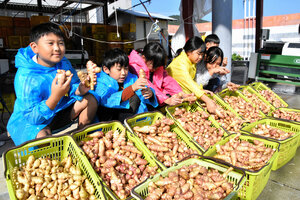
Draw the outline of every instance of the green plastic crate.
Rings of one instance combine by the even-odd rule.
[[[87,136],[95,131],[101,131],[105,134],[111,130],[118,130],[120,134],[124,129],[127,129],[118,121],[110,121],[108,122],[102,122],[95,124],[90,125],[86,127],[82,130],[80,130],[71,134],[75,141],[78,143],[81,141],[86,141],[91,139],[93,138],[88,138]],[[136,147],[143,153],[143,158],[148,161],[150,167],[151,166],[157,166],[159,167],[159,171],[163,170],[165,168],[162,168],[162,164],[158,164],[158,162],[151,157],[148,151],[149,151],[137,137],[133,134],[126,130],[126,138],[133,142]],[[98,180],[99,180],[103,183],[105,193],[107,198],[116,200],[120,200],[119,199],[115,193],[109,188],[99,175],[95,172],[97,176]],[[128,200],[128,199],[132,199],[131,195],[130,197],[126,198]],[[91,167],[92,167],[90,163],[88,163]]]
[[[196,158],[189,158],[191,159],[184,160],[154,176],[154,177],[148,179],[139,185],[138,185],[132,189],[132,194],[135,198],[136,199],[141,200],[145,199],[148,194],[148,187],[151,182],[155,182],[159,180],[160,176],[165,177],[171,172],[181,168],[184,166],[188,166],[196,163],[208,169],[215,169],[222,173],[223,173],[230,167],[224,166],[220,166],[219,164],[211,162],[205,160],[201,160]],[[226,200],[237,199],[237,193],[246,180],[245,179],[244,173],[241,172],[235,169],[234,170],[234,171],[229,172],[229,173],[226,178],[231,182],[233,182],[234,188],[234,190],[225,198],[223,199]]]
[[[255,171],[244,169],[246,174],[246,181],[242,188],[239,191],[238,195],[241,199],[254,200],[258,197],[263,190],[267,183],[270,176],[272,166],[278,155],[278,149],[280,144],[274,141],[264,139],[250,135],[246,135],[242,134],[239,138],[241,139],[239,140],[244,140],[249,142],[253,142],[253,140],[256,140],[263,141],[266,147],[269,147],[276,150],[271,158],[266,165],[259,170]],[[224,138],[219,142],[210,148],[204,155],[207,156],[212,157],[217,154],[216,151],[216,145],[223,145],[228,142],[232,138],[236,136],[238,134],[232,134],[225,138]],[[219,159],[212,158],[212,159],[217,160]]]
[[[269,112],[268,115],[270,117],[272,117],[276,119],[284,120],[296,123],[299,123],[300,125],[300,121],[288,120],[279,118],[275,118],[273,115],[273,113],[277,110],[279,110],[289,112],[293,112],[300,113],[300,110],[299,109],[287,108],[279,108],[275,110]]]
[[[299,109],[285,108],[277,108],[280,110],[290,112],[288,111],[293,112],[298,112],[296,113],[300,112],[300,111]],[[283,120],[286,121],[284,120],[291,122],[293,122],[299,124],[300,127],[300,121],[286,120],[287,119],[274,118],[277,119]],[[271,111],[268,115],[269,117],[273,117],[273,112],[274,112],[276,111]],[[300,145],[300,136],[298,142],[298,148]]]
[[[227,88],[225,89],[216,95],[220,95],[218,96],[223,99],[224,103],[225,102],[231,107],[223,98],[226,96],[234,96],[243,98],[246,102],[250,102],[248,98],[247,98],[239,91],[231,91]],[[259,113],[262,119],[263,118],[266,116],[263,112],[259,110]],[[254,107],[256,106],[252,104],[253,108]],[[234,109],[233,107],[232,109]]]
[[[268,101],[258,92],[251,86],[249,85],[243,85],[245,86],[241,86],[237,89],[240,91],[241,91],[241,93],[243,93],[242,91],[245,89],[250,93],[255,95],[258,98],[264,102],[266,106],[267,106],[271,109],[269,110],[272,111],[276,109],[272,104]],[[266,115],[269,113],[263,113]],[[244,96],[247,98],[245,94]]]
[[[159,120],[165,116],[162,113],[158,112],[148,112],[146,113],[138,114],[130,118],[128,118],[125,120],[125,124],[128,129],[131,132],[135,134],[133,130],[133,127],[138,126],[142,127],[143,126],[150,125],[154,124],[157,120]],[[195,145],[193,141],[189,141],[191,140],[180,130],[176,124],[176,123],[170,127],[170,131],[176,133],[178,139],[183,141],[186,145],[189,148],[195,150],[199,153],[202,153],[202,151]],[[148,149],[152,155],[154,157],[155,157],[149,149]]]
[[[78,164],[82,171],[93,185],[95,189],[95,196],[101,200],[106,200],[101,182],[98,180],[97,176],[86,157],[84,156],[84,152],[78,147],[76,143],[71,136],[64,135],[62,136],[50,136],[45,138],[32,140],[25,143],[21,145],[8,150],[3,154],[4,173],[10,198],[12,200],[16,200],[15,191],[14,181],[12,179],[12,171],[15,166],[21,167],[25,165],[27,160],[30,155],[33,155],[36,159],[42,157],[49,157],[49,158],[61,161],[65,158],[70,155],[74,164]],[[44,146],[39,148],[38,146]]]
[[[269,125],[274,128],[282,130],[288,132],[293,132],[296,134],[295,135],[291,137],[284,140],[278,140],[271,138],[267,138],[267,139],[276,141],[281,144],[280,145],[277,158],[274,162],[272,168],[272,170],[276,170],[282,167],[294,157],[296,153],[300,136],[300,126],[294,123],[281,120],[266,118],[253,123],[249,124],[241,129],[242,132],[249,134],[256,135],[250,132],[256,125],[260,124],[264,124]],[[259,137],[265,138],[267,137],[260,136]]]
[[[201,146],[198,142],[194,140],[193,136],[188,133],[181,125],[173,116],[174,111],[175,113],[175,108],[179,107],[180,108],[184,108],[188,111],[192,113],[197,111],[199,110],[203,110],[202,108],[197,105],[197,103],[190,104],[188,103],[183,103],[178,105],[170,107],[168,106],[166,107],[167,115],[168,117],[173,119],[177,125],[181,130],[189,139],[191,141],[200,149],[203,154],[206,151],[204,147]],[[214,118],[210,116],[208,119],[208,120],[212,122],[212,126],[218,129],[219,128],[221,128],[224,132],[224,136],[227,136],[228,134],[227,130],[226,130],[221,126],[219,124]]]
[[[264,90],[268,90],[272,92],[275,96],[276,97],[277,97],[284,106],[284,107],[288,107],[287,101],[286,103],[281,97],[271,90],[271,89],[261,82],[255,82],[250,85],[256,90],[259,91]],[[267,101],[266,98],[265,100]]]
[[[224,110],[229,111],[235,115],[237,117],[243,120],[246,120],[241,116],[228,104],[221,98],[217,95],[212,95],[214,96],[208,95],[207,96],[213,100],[215,100],[213,101],[224,109]],[[205,110],[199,101],[196,101],[197,105],[203,109],[204,110]],[[221,124],[216,120],[215,119],[216,123],[218,123],[221,127]],[[226,130],[230,133],[232,133],[228,130]],[[208,112],[207,112],[208,114],[210,113]],[[224,126],[223,128],[225,129]]]

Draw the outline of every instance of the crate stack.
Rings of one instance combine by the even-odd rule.
[[[12,17],[0,16],[0,38],[4,39],[3,40],[3,44],[4,48],[9,48],[9,46],[8,37],[14,34],[13,29],[13,22]]]
[[[128,54],[130,53],[133,48],[134,50],[134,43],[129,43],[136,40],[136,25],[132,23],[126,23],[128,24],[123,24],[123,28],[122,37],[124,43],[125,41],[124,47],[124,51]]]
[[[30,42],[29,36],[30,34],[30,29],[35,26],[42,23],[49,22],[49,16],[31,16],[31,18],[15,17],[11,17],[1,16],[0,19],[0,36],[3,40],[4,46],[4,48],[15,49],[19,49],[19,48],[28,46]]]

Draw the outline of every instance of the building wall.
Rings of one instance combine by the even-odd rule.
[[[298,32],[300,23],[300,12],[295,14],[284,15],[272,16],[267,16],[263,18],[263,29],[270,29],[269,41],[295,42],[300,42],[300,36]],[[243,18],[238,20],[233,20],[232,27],[233,28],[232,35],[232,53],[236,53],[247,59],[250,55],[250,53],[254,51],[255,47],[255,21],[250,20],[250,24],[246,21],[244,30],[244,22]],[[202,23],[196,25],[199,32],[207,35],[211,33],[212,27],[212,23]],[[179,26],[169,25],[169,29],[170,35],[174,35],[176,32]]]

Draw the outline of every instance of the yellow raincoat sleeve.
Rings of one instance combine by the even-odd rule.
[[[169,75],[175,79],[179,84],[185,93],[193,93],[198,97],[196,98],[200,98],[204,93],[202,85],[198,85],[196,81],[194,81],[194,80],[196,73],[196,65],[192,63],[191,62],[184,51],[181,54],[173,60],[166,69]]]

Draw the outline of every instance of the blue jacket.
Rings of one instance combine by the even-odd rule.
[[[14,86],[16,95],[16,99],[13,113],[8,122],[7,129],[15,144],[18,145],[24,142],[35,138],[38,132],[50,123],[54,117],[56,113],[69,106],[77,100],[81,100],[83,97],[75,95],[75,94],[80,82],[76,72],[72,67],[70,62],[65,57],[53,67],[46,67],[36,63],[31,59],[35,55],[30,46],[20,49],[19,50],[15,58],[15,67],[18,68],[14,81]],[[53,111],[46,105],[46,101],[49,97],[51,93],[51,86],[54,78],[55,78],[57,69],[70,70],[73,74],[68,97],[64,96],[57,105]]]
[[[118,82],[103,71],[101,71],[97,76],[97,84],[95,88],[95,92],[98,96],[98,98],[96,97],[98,101],[102,106],[110,108],[127,109],[131,108],[130,107],[129,100],[121,102],[122,93],[123,91],[119,91],[119,86]],[[137,113],[140,113],[148,111],[147,108],[146,104],[152,105],[152,106],[157,108],[158,104],[154,89],[151,88],[151,89],[153,93],[153,98],[151,98],[151,102],[149,99],[144,99],[144,98],[140,90],[135,91],[135,92],[140,99],[141,101],[140,105],[138,109]],[[126,88],[134,83],[138,78],[137,76],[128,72],[128,76],[126,78],[124,82],[124,88]],[[94,96],[96,96],[95,93]]]

